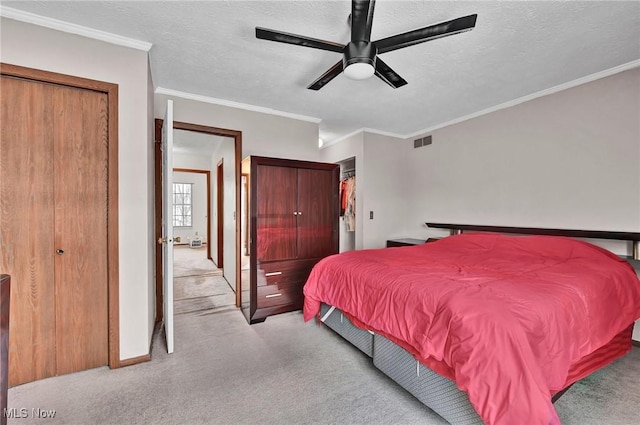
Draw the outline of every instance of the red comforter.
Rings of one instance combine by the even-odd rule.
[[[459,388],[467,392],[471,403],[486,423],[491,425],[538,424],[559,424],[559,419],[551,401],[551,395],[564,387],[569,369],[573,363],[602,346],[640,317],[640,283],[632,267],[614,254],[590,244],[566,238],[539,236],[506,236],[494,234],[462,234],[419,246],[348,252],[325,258],[315,266],[304,288],[304,320],[308,321],[318,314],[321,302],[337,307],[353,319],[356,324],[385,336],[408,350],[421,362],[454,380]]]

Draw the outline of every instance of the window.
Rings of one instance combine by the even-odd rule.
[[[192,227],[192,183],[173,183],[173,227]]]

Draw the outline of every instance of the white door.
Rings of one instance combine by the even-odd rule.
[[[163,269],[163,317],[167,348],[167,353],[173,353],[174,349],[174,333],[173,324],[174,320],[173,307],[174,294],[173,289],[173,189],[173,181],[172,177],[173,171],[173,160],[172,156],[173,142],[173,100],[167,100],[167,107],[163,122],[161,147],[162,153],[162,181],[163,191],[162,195],[163,211],[162,215]]]

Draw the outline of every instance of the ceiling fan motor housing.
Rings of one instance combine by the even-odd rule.
[[[344,49],[343,60],[343,68],[345,69],[350,65],[357,63],[365,63],[370,65],[375,68],[375,62],[377,53],[377,49],[374,43],[363,41],[357,41],[355,42],[351,42],[346,45]]]

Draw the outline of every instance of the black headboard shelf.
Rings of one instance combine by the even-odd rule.
[[[522,227],[478,225],[439,223],[425,223],[429,228],[448,229],[453,234],[461,233],[464,231],[472,231],[521,234],[559,236],[578,238],[607,239],[611,240],[628,241],[632,242],[633,248],[633,258],[640,259],[640,232],[603,231],[597,230],[586,230],[568,229],[546,228]]]

